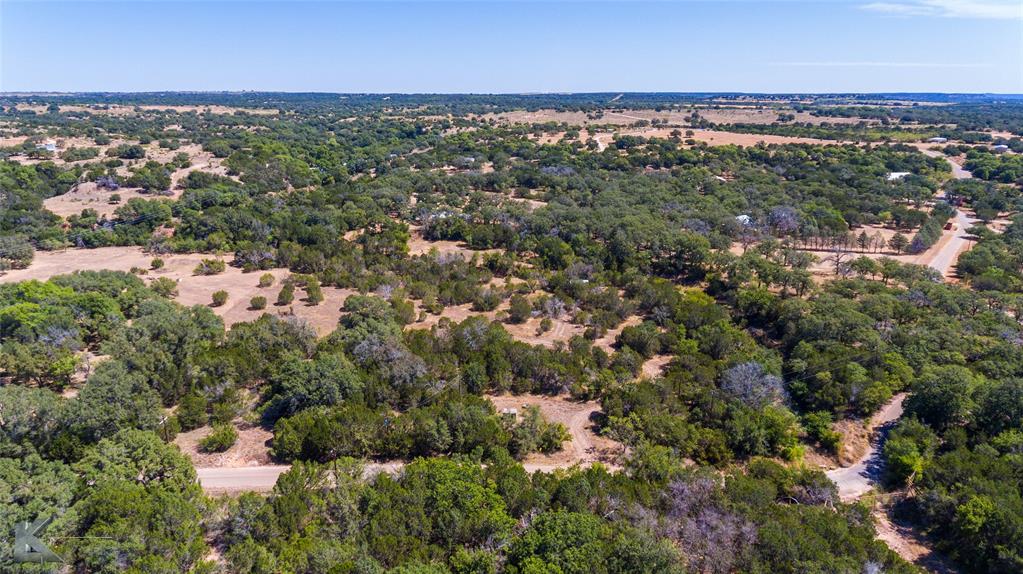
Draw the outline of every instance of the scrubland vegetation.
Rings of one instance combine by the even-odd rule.
[[[925,109],[811,106],[812,113],[884,121],[864,127],[733,124],[731,129],[870,143],[714,146],[685,138],[698,117],[667,137],[618,134],[604,150],[579,126],[510,123],[480,118],[483,113],[542,108],[585,113],[597,123],[605,109],[594,96],[368,96],[179,94],[65,98],[45,114],[25,111],[17,97],[0,98],[4,136],[90,139],[51,158],[32,158],[33,143],[3,148],[0,164],[0,271],[29,268],[49,251],[74,248],[85,259],[102,246],[142,246],[151,267],[132,273],[90,270],[19,282],[0,280],[0,531],[44,513],[57,516],[47,535],[78,572],[511,572],[917,572],[876,537],[868,503],[846,503],[815,461],[835,459],[844,439],[839,426],[868,418],[897,394],[907,392],[906,412],[884,445],[885,487],[900,496],[896,511],[965,572],[1018,572],[1023,566],[1023,352],[1023,226],[1014,218],[1021,200],[1018,154],[993,154],[973,132],[1019,129],[1020,105],[959,104]],[[266,456],[290,467],[270,493],[208,497],[197,483],[193,461],[171,443],[179,433],[210,427],[198,447],[202,453],[231,453],[243,441],[246,424],[274,433]],[[500,412],[488,397],[505,393],[543,395],[548,401],[594,401],[601,409],[586,429],[619,446],[614,460],[529,474],[523,462],[549,459],[571,443],[574,431],[535,407]],[[220,289],[190,308],[173,300],[182,285],[163,275],[164,256],[203,254],[187,281],[232,271],[261,292],[239,299]],[[960,204],[974,210],[982,224],[970,231],[975,245],[959,256],[955,283],[907,258],[937,245]],[[44,203],[89,182],[108,192],[137,191],[105,216],[90,208],[62,219]],[[683,110],[693,98],[633,94],[616,101],[619,110]],[[152,153],[194,144],[223,163],[223,174],[192,167],[189,155],[160,162]],[[910,144],[943,131],[931,125],[956,124],[954,148],[934,158]],[[301,305],[341,316],[334,330],[321,338],[293,312]],[[233,305],[260,312],[257,319],[226,324],[217,313]],[[109,106],[196,105],[193,111],[137,109],[131,114],[108,114]],[[960,159],[978,178],[953,181],[946,157]],[[405,462],[399,472],[364,473],[373,463]],[[535,136],[568,130],[576,136],[542,144]],[[328,289],[353,292],[330,310]],[[664,358],[659,376],[644,376],[646,364]],[[238,108],[230,114],[202,110],[215,105]]]

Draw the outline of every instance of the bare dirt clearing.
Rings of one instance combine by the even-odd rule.
[[[507,124],[523,123],[528,124],[554,122],[576,126],[599,125],[631,125],[638,121],[648,121],[659,120],[670,125],[681,126],[689,124],[691,114],[695,111],[702,119],[719,124],[771,124],[777,122],[782,114],[790,114],[794,116],[793,122],[817,124],[829,123],[836,124],[854,124],[863,121],[876,124],[877,120],[864,120],[860,118],[818,117],[804,111],[778,108],[759,108],[755,106],[707,106],[695,105],[669,111],[641,110],[619,111],[608,109],[596,114],[592,113],[560,111],[549,109],[530,111],[522,110],[483,115],[478,118],[485,121],[492,119],[498,123]]]
[[[230,468],[265,465],[270,464],[268,443],[273,437],[273,433],[258,426],[236,420],[234,425],[238,433],[238,439],[234,445],[226,451],[221,453],[205,453],[200,451],[198,443],[212,431],[211,427],[207,426],[178,434],[173,443],[179,447],[183,453],[189,457],[195,467],[220,468]]]
[[[456,254],[460,254],[465,256],[468,261],[475,254],[483,255],[489,253],[500,253],[501,249],[475,250],[471,249],[463,243],[454,241],[442,240],[428,240],[423,237],[421,226],[414,225],[410,225],[410,238],[408,243],[409,249],[409,255],[423,255],[428,254],[435,249],[438,255],[445,256]]]
[[[562,424],[568,429],[571,439],[559,452],[549,455],[535,453],[526,458],[526,462],[542,467],[548,465],[553,468],[570,466],[577,463],[587,464],[595,462],[601,462],[616,469],[618,460],[626,448],[622,444],[596,434],[593,418],[600,413],[600,405],[595,401],[576,401],[566,396],[548,396],[524,394],[522,395],[492,395],[487,397],[494,405],[497,410],[512,409],[521,410],[523,406],[538,406],[542,414],[548,421]]]
[[[865,120],[861,118],[831,117],[815,116],[808,112],[802,111],[797,112],[789,109],[764,109],[733,107],[719,108],[697,107],[696,111],[702,118],[717,124],[756,124],[765,125],[777,122],[781,114],[788,114],[795,117],[787,123],[808,123],[816,125],[827,124],[856,124],[862,122],[870,124],[879,124],[879,120]]]
[[[505,329],[517,340],[533,345],[541,345],[549,348],[554,346],[558,343],[567,343],[573,336],[582,335],[585,330],[584,326],[572,323],[565,317],[552,320],[552,326],[550,330],[542,333],[538,332],[539,327],[542,320],[540,317],[532,317],[522,324],[504,324]]]
[[[648,378],[655,378],[659,377],[663,374],[664,370],[673,359],[674,355],[655,355],[643,363],[641,370],[641,376]]]
[[[552,319],[551,329],[542,333],[538,331],[542,317],[531,317],[526,322],[518,324],[501,323],[505,330],[516,340],[532,345],[541,345],[552,349],[559,343],[567,343],[574,336],[583,334],[585,327],[571,322],[568,315],[557,319]],[[471,304],[456,305],[446,306],[439,315],[427,314],[424,320],[407,325],[406,329],[429,329],[440,324],[441,320],[445,318],[455,323],[459,323],[471,317],[483,317],[490,321],[498,320],[498,316],[509,309],[509,300],[504,300],[493,311],[473,311]],[[417,315],[421,309],[418,302],[415,302]]]
[[[66,219],[68,216],[80,214],[84,209],[93,209],[101,216],[111,217],[117,208],[134,198],[155,199],[174,196],[164,196],[148,193],[142,193],[141,189],[124,187],[114,191],[99,188],[94,182],[86,182],[77,185],[71,190],[64,194],[48,198],[43,201],[44,207],[48,210]],[[115,194],[119,195],[121,199],[116,203],[110,203],[110,197]]]
[[[544,206],[548,205],[548,202],[542,200],[523,197],[519,197],[503,193],[489,192],[483,192],[485,196],[495,201],[499,205],[505,205],[508,203],[516,203],[521,204],[531,211]]]
[[[669,139],[673,137],[673,132],[682,131],[681,141],[692,140],[712,146],[733,145],[746,147],[759,145],[786,144],[844,145],[852,142],[803,137],[762,134],[753,134],[700,129],[672,128],[632,128],[611,132],[598,132],[591,135],[584,133],[579,138],[584,142],[592,141],[596,143],[598,151],[602,151],[611,145],[615,135],[623,135],[650,138]]]
[[[438,325],[442,319],[447,319],[455,323],[459,323],[471,317],[478,316],[484,317],[489,321],[494,321],[499,310],[508,308],[507,301],[504,301],[495,311],[484,312],[472,311],[472,304],[454,305],[445,306],[440,314],[427,313],[424,320],[415,322],[405,327],[408,329],[429,329]],[[417,316],[423,310],[418,301],[414,301]]]
[[[286,268],[248,273],[229,265],[224,272],[216,275],[196,276],[192,272],[203,258],[219,258],[209,254],[168,254],[160,256],[166,262],[162,269],[148,272],[143,278],[147,283],[158,277],[167,277],[176,281],[179,293],[175,300],[185,306],[210,304],[213,291],[226,290],[229,295],[226,305],[212,308],[214,312],[223,318],[228,327],[236,323],[255,320],[263,314],[292,315],[304,321],[321,336],[328,334],[334,330],[341,313],[340,309],[347,297],[357,292],[352,290],[323,287],[324,301],[315,307],[298,300],[303,294],[301,289],[296,289],[296,301],[285,307],[274,306],[281,281],[291,274]],[[148,269],[154,256],[137,247],[108,247],[93,249],[72,249],[50,252],[37,252],[33,263],[26,269],[10,271],[0,276],[0,284],[34,279],[46,280],[53,276],[81,270],[97,270],[104,269],[127,272],[134,268]],[[266,297],[270,305],[264,310],[249,309],[249,300],[257,294]],[[273,286],[262,288],[258,286],[259,275],[270,272],[275,278]],[[230,265],[231,257],[221,257]]]
[[[602,349],[608,353],[615,352],[613,347],[617,338],[626,327],[639,326],[642,322],[642,317],[635,315],[627,317],[621,324],[609,330],[601,337],[595,340],[593,344],[594,346]]]
[[[27,140],[29,136],[6,136],[4,137],[0,137],[0,147],[7,147],[20,146]]]
[[[814,138],[764,134],[754,134],[701,129],[694,129],[691,136],[683,129],[682,141],[691,139],[714,146],[727,145],[734,145],[747,147],[762,144],[805,144],[828,145],[841,145],[852,142]],[[651,129],[625,130],[619,133],[626,135],[639,136],[647,138],[654,138],[669,139],[676,128],[649,128]]]

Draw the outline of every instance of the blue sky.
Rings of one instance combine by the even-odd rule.
[[[0,0],[0,91],[45,91],[264,90],[347,92],[471,92],[652,91],[839,92],[919,91],[1023,93],[1023,0],[762,0],[541,2],[537,1],[415,2],[285,1],[72,2]]]

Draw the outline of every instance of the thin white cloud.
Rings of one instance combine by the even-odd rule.
[[[773,62],[768,65],[784,67],[863,67],[886,68],[985,68],[992,67],[991,64],[979,63],[951,63],[929,62],[904,62],[882,61],[827,61],[821,62],[798,61],[794,62]]]
[[[1023,19],[1023,3],[1019,0],[904,0],[896,2],[873,2],[860,6],[866,10],[904,16],[926,16],[973,19],[993,19],[1010,20]]]

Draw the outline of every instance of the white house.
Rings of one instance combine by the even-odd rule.
[[[911,174],[911,172],[890,172],[886,177],[887,181],[895,181],[900,180],[907,176]]]
[[[933,137],[928,139],[927,138],[927,143],[945,143],[948,141],[947,138],[943,137]]]
[[[57,145],[55,140],[48,139],[40,143],[36,144],[36,148],[44,150],[50,152],[57,152]]]

